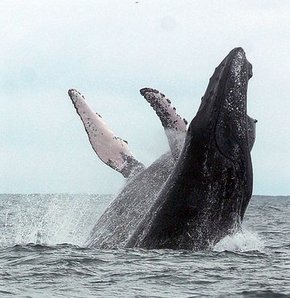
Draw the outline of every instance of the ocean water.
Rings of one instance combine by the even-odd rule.
[[[257,196],[252,199],[246,214],[242,232],[232,237],[227,237],[222,240],[210,251],[195,252],[189,251],[157,250],[107,250],[87,249],[83,244],[97,219],[114,197],[107,195],[68,195],[61,194],[4,195],[0,196],[0,224],[1,228],[0,243],[0,297],[290,297],[290,197],[269,197]]]

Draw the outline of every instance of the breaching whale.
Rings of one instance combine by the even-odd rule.
[[[148,227],[153,221],[148,221],[149,215],[146,215],[147,211],[152,215],[152,211],[158,205],[159,197],[157,198],[158,192],[163,188],[168,188],[167,184],[163,187],[163,185],[172,171],[179,154],[184,141],[184,137],[186,130],[186,121],[175,113],[175,109],[170,105],[170,101],[162,94],[154,89],[144,88],[139,91],[152,106],[159,117],[167,135],[174,160],[170,153],[165,154],[145,170],[141,165],[138,171],[132,171],[135,173],[123,189],[98,221],[91,234],[90,238],[87,242],[87,246],[93,246],[99,248],[131,247],[136,246],[142,247],[155,248],[155,246],[150,246],[144,245],[145,241],[141,244],[140,240],[147,232],[144,226]],[[76,90],[70,90],[69,94],[82,120],[88,134],[91,144],[98,155],[97,149],[97,144],[99,140],[95,140],[95,146],[92,144],[91,135],[89,131],[93,125],[95,129],[99,126],[94,117],[87,117],[89,110],[82,111],[82,107],[84,99]],[[255,140],[255,120],[245,114],[245,124],[250,150]],[[199,245],[197,240],[195,246],[191,246],[190,242],[188,247],[181,245],[170,245],[170,240],[163,246],[156,246],[156,248],[186,248],[201,249],[208,246],[203,246]],[[227,75],[218,67],[215,72],[223,73],[223,77],[220,81],[225,80]],[[102,124],[100,129],[103,133],[108,129]],[[101,152],[106,147],[106,143],[102,142]],[[224,61],[230,61],[230,53]],[[111,166],[112,159],[110,163],[104,162]],[[208,243],[212,242],[209,237]],[[109,148],[106,155],[109,155]],[[98,134],[98,139],[102,134]],[[142,163],[137,162],[138,166]],[[112,167],[117,170],[118,168]]]
[[[138,247],[152,249],[162,248],[202,250],[214,245],[225,236],[235,232],[239,228],[252,193],[253,178],[250,151],[252,139],[248,127],[253,128],[253,123],[247,115],[247,91],[248,81],[252,75],[252,65],[247,61],[245,53],[242,48],[234,48],[226,57],[216,69],[210,81],[198,111],[189,126],[183,148],[177,162],[154,204],[127,243],[126,247]]]
[[[92,110],[81,93],[74,89],[70,89],[68,93],[76,110],[82,121],[93,149],[103,162],[115,170],[123,174],[122,168],[128,169],[124,172],[129,174],[125,185],[114,200],[97,221],[85,245],[100,248],[115,248],[124,247],[130,237],[156,199],[159,192],[174,167],[174,162],[173,155],[179,155],[185,135],[187,121],[179,116],[169,100],[161,93],[155,89],[145,88],[139,91],[146,99],[158,114],[167,135],[170,147],[174,151],[165,153],[147,168],[134,157],[128,146],[128,142],[116,137],[115,133],[111,130],[100,115],[92,111]]]

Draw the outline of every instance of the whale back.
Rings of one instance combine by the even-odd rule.
[[[144,219],[145,215],[155,202],[159,193],[159,192],[166,181],[174,166],[174,161],[171,152],[169,152],[163,155],[147,168],[132,178],[128,180],[125,186],[109,206],[96,223],[86,244],[87,246],[91,247],[107,249],[120,248],[124,247],[126,243],[135,230],[139,223]]]

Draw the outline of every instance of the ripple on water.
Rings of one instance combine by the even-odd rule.
[[[82,247],[83,240],[96,220],[95,210],[102,211],[111,199],[106,197],[84,195],[80,196],[60,195],[35,195],[27,196],[0,197],[0,222],[3,229],[0,239],[0,296],[35,297],[199,297],[207,296],[232,297],[286,297],[290,292],[290,271],[289,240],[290,228],[288,216],[290,212],[290,199],[254,198],[246,214],[244,229],[241,233],[223,239],[210,251],[195,252],[187,251],[126,249],[121,250],[97,250]]]

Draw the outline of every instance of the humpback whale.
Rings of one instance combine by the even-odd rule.
[[[93,149],[103,162],[127,178],[126,184],[113,201],[97,221],[85,245],[98,248],[113,248],[124,247],[130,237],[156,199],[158,193],[168,177],[174,166],[174,160],[170,151],[164,154],[154,162],[147,168],[135,158],[129,148],[128,143],[115,135],[98,113],[93,112],[82,94],[74,89],[70,89],[68,93],[77,112],[84,126]],[[179,154],[182,146],[177,146],[178,142],[183,142],[185,134],[187,121],[183,119],[176,113],[176,109],[166,97],[157,90],[148,88],[145,88],[140,91],[142,95],[147,96],[147,101],[152,105],[159,116],[167,134],[170,147],[174,149],[174,155]],[[128,175],[126,177],[121,170],[128,161],[130,162],[126,167]],[[175,136],[178,141],[173,140]]]
[[[100,120],[100,116],[91,110],[80,93],[73,89],[69,90],[69,95],[84,125],[93,148],[101,159],[108,165],[129,178],[125,186],[97,222],[86,244],[98,248],[138,247],[153,248],[172,248],[203,249],[214,244],[225,235],[233,232],[238,228],[251,195],[251,162],[248,156],[255,140],[255,125],[257,121],[246,115],[246,99],[247,81],[251,75],[251,67],[245,57],[245,53],[240,47],[232,51],[216,69],[212,77],[198,112],[187,132],[187,121],[179,116],[169,100],[156,89],[144,88],[139,91],[153,108],[160,119],[168,139],[171,152],[166,153],[146,169],[143,164],[134,158],[127,145],[121,148],[120,143],[114,144],[116,139],[121,140]],[[129,160],[129,170],[125,174],[120,170]],[[246,135],[242,141],[238,138],[242,132]],[[238,117],[239,112],[244,115],[243,121]],[[210,225],[215,225],[216,231],[211,231]],[[110,154],[112,139],[114,151]],[[103,152],[106,152],[106,158],[102,158]],[[241,166],[248,167],[248,172]]]
[[[250,152],[251,142],[249,135],[253,133],[247,127],[253,128],[253,123],[247,115],[247,91],[248,81],[252,75],[252,65],[247,61],[244,49],[235,47],[225,58],[215,70],[204,95],[199,109],[189,126],[182,151],[175,166],[152,207],[137,228],[125,247],[138,247],[150,249],[185,249],[200,250],[209,248],[227,235],[233,233],[239,229],[252,193],[253,178]]]

